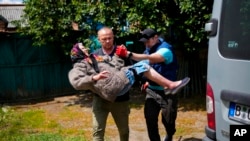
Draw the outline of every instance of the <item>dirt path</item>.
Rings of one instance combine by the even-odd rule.
[[[72,107],[71,109],[80,111],[84,113],[84,118],[76,118],[73,120],[66,122],[61,121],[63,126],[77,126],[80,128],[84,127],[83,129],[85,133],[88,133],[89,140],[91,140],[91,130],[92,132],[91,123],[91,103],[92,99],[91,95],[85,94],[83,95],[77,95],[58,97],[50,101],[44,102],[34,103],[36,104],[20,105],[17,107],[22,108],[26,108],[37,107],[45,110],[49,114],[53,115],[57,115],[65,107]],[[177,127],[177,131],[174,137],[174,141],[201,141],[204,136],[204,128],[206,124],[206,114],[205,110],[194,109],[194,108],[190,110],[187,105],[181,105],[180,103],[177,119],[176,125]],[[136,103],[135,106],[132,105],[131,111],[129,119],[130,133],[130,141],[149,141],[147,134],[144,116],[143,115],[143,102],[144,98],[140,95],[131,97],[131,103]],[[109,115],[107,123],[106,135],[108,141],[119,141],[118,132],[113,120]],[[159,130],[163,140],[165,134],[164,129],[161,123],[159,122]],[[159,121],[161,121],[160,116]]]

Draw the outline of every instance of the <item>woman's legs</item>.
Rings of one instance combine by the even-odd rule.
[[[178,86],[182,83],[182,80],[176,81],[171,81],[167,79],[161,75],[152,68],[149,68],[149,70],[144,72],[144,76],[149,79],[166,88],[173,89]]]
[[[151,67],[149,65],[149,61],[147,60],[143,60],[145,61],[140,61],[134,64],[130,69],[132,69],[133,72],[135,72],[135,75],[143,74],[146,78],[153,81],[159,85],[165,88],[168,88],[170,93],[175,94],[180,90],[186,85],[187,85],[190,79],[191,78],[187,77],[181,80],[177,81],[171,81],[164,77],[156,71]]]

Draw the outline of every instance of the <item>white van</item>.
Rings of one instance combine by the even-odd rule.
[[[205,25],[205,30],[209,32],[209,46],[208,57],[207,80],[206,100],[207,116],[207,125],[205,128],[205,133],[206,135],[203,139],[203,141],[230,141],[230,125],[250,125],[250,0],[214,0],[214,2],[211,20]]]

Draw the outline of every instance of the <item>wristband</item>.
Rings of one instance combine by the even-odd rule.
[[[128,58],[130,58],[134,55],[133,54],[131,51],[128,55]]]

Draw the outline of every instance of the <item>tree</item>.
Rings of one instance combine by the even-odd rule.
[[[136,23],[136,21],[140,21],[139,27],[135,29],[135,32],[139,28],[151,27],[156,29],[160,32],[167,34],[172,42],[177,46],[181,47],[185,47],[186,50],[193,50],[193,47],[198,48],[203,46],[207,46],[207,38],[206,34],[204,30],[205,23],[209,20],[211,14],[213,1],[205,0],[158,0],[154,1],[148,0],[135,0],[133,3],[133,8],[129,9],[128,20],[132,23]]]
[[[184,34],[187,39],[181,40],[178,42],[183,42],[186,49],[190,51],[199,49],[199,47],[207,47],[207,35],[204,30],[205,24],[210,18],[212,10],[213,1],[207,0],[180,0],[176,3],[179,7],[180,11],[180,18],[184,20],[179,22],[178,23],[178,30],[179,37],[183,37]]]
[[[20,31],[25,35],[30,35],[34,41],[34,45],[38,45],[38,46],[46,44],[53,44],[61,46],[65,43],[64,39],[69,35],[70,31],[69,27],[70,25],[70,15],[67,15],[67,13],[71,12],[71,8],[67,6],[65,2],[61,0],[57,1],[49,0],[26,0],[25,2],[24,0],[25,6],[24,13],[25,13],[21,21],[19,24],[18,29]],[[26,24],[26,26],[21,26],[21,22]]]
[[[96,26],[100,23],[113,28],[116,35],[120,37],[123,36],[137,33],[144,28],[148,27],[157,29],[158,32],[165,33],[171,38],[175,40],[178,46],[183,46],[187,50],[194,46],[205,43],[207,42],[206,35],[203,31],[205,22],[209,20],[212,7],[212,1],[202,0],[122,0],[87,0],[83,1],[75,0],[25,0],[25,14],[22,20],[23,23],[25,20],[28,26],[24,27],[19,26],[19,30],[26,35],[32,35],[35,45],[40,45],[50,43],[60,45],[68,53],[70,45],[68,45],[72,30],[71,25],[72,20],[79,23],[85,34],[80,37],[82,41],[87,44],[89,43],[89,35],[96,33]]]

